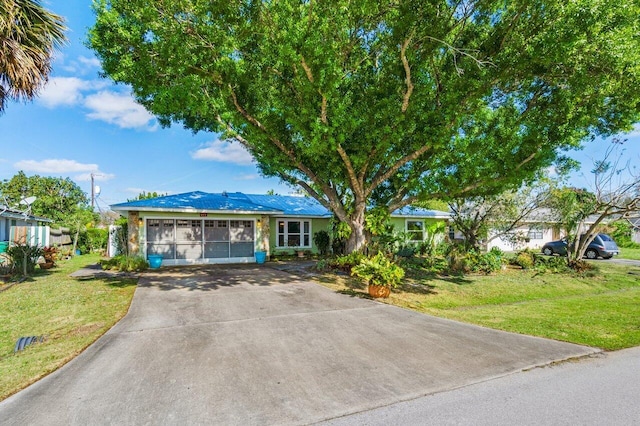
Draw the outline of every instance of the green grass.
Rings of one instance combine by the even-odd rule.
[[[127,311],[137,283],[136,279],[70,279],[69,274],[89,264],[96,263],[100,257],[96,255],[82,255],[67,261],[58,262],[58,267],[45,271],[38,270],[29,280],[14,285],[0,293],[0,372],[0,401],[60,367],[78,354],[114,325]],[[13,354],[14,346],[20,336],[45,336],[45,341],[28,347],[23,351]]]
[[[620,252],[619,256],[616,256],[616,258],[629,259],[636,260],[640,260],[640,248],[620,248]]]
[[[569,274],[540,274],[530,271],[512,269],[488,276],[439,277],[408,279],[401,288],[392,290],[391,297],[384,302],[432,315],[518,333],[543,337],[611,350],[615,350],[640,345],[640,268],[603,262],[598,262],[600,271],[591,276],[577,276]],[[352,294],[362,294],[366,289],[351,279],[344,278],[336,279],[328,274],[321,279],[324,286]]]

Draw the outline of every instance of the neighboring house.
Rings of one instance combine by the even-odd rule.
[[[545,243],[558,240],[566,236],[567,232],[557,223],[548,209],[541,209],[533,212],[522,221],[522,225],[512,230],[506,235],[491,239],[487,244],[487,250],[496,247],[504,251],[508,251],[528,249],[537,250],[541,249]],[[597,215],[588,216],[584,222],[582,232],[586,232],[587,228],[597,220]],[[497,234],[498,230],[491,230],[489,236]],[[606,219],[603,223],[609,223]]]
[[[631,218],[628,218],[629,221],[632,227],[632,230],[631,241],[635,243],[639,243],[640,245],[640,217],[635,217]]]
[[[145,257],[152,254],[162,255],[164,265],[174,265],[204,263],[237,263],[254,262],[255,251],[265,251],[269,254],[286,251],[299,250],[318,252],[313,240],[314,233],[323,230],[328,231],[333,214],[311,197],[243,194],[239,192],[214,194],[196,191],[188,193],[122,203],[110,206],[113,210],[128,218],[129,237],[128,244],[130,253],[139,253]],[[408,233],[415,239],[424,239],[427,226],[430,222],[449,219],[450,213],[407,207],[394,212],[391,216],[391,221],[395,228]]]
[[[31,227],[36,226],[39,224],[53,222],[49,219],[31,215],[18,210],[9,208],[5,206],[0,205],[0,242],[6,242],[10,240],[11,232],[11,227]]]

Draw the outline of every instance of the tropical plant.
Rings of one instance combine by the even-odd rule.
[[[315,233],[314,232],[313,240],[320,254],[324,255],[328,254],[329,249],[331,245],[331,241],[330,236],[328,232],[324,230],[321,230]]]
[[[66,29],[63,18],[43,8],[39,0],[0,0],[0,113],[4,111],[7,100],[32,100],[47,80],[51,70],[51,62],[54,50],[62,45],[66,40],[64,33]]]
[[[380,252],[374,256],[369,258],[365,258],[357,265],[352,268],[351,274],[365,280],[368,284],[373,285],[393,288],[400,284],[405,274],[404,269],[390,260],[384,253]]]
[[[103,269],[108,270],[117,270],[125,272],[140,272],[149,268],[149,264],[147,260],[140,256],[117,255],[109,259],[103,259],[99,262]]]
[[[13,243],[7,250],[6,252],[9,257],[10,261],[14,266],[16,271],[27,277],[29,274],[34,272],[36,263],[41,256],[43,256],[44,251],[42,247],[29,245],[24,243],[17,244]]]

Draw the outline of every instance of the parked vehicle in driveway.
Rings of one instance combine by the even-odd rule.
[[[588,246],[585,252],[585,257],[589,259],[594,259],[601,257],[605,259],[609,259],[614,256],[619,254],[619,249],[616,243],[609,235],[599,233]],[[550,256],[556,254],[563,256],[566,256],[567,252],[567,239],[563,237],[563,239],[546,243],[541,250],[543,254]]]

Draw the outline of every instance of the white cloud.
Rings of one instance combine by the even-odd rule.
[[[256,174],[245,174],[234,177],[234,180],[254,180],[260,178],[260,175]]]
[[[99,60],[98,59],[94,57],[88,58],[83,56],[79,56],[78,61],[80,64],[84,65],[89,68],[101,68],[101,64]]]
[[[64,105],[69,106],[76,105],[82,102],[83,98],[82,91],[87,90],[91,88],[91,82],[74,77],[52,77],[41,92],[38,99],[40,103],[49,108],[53,108],[57,106]]]
[[[23,160],[13,164],[16,169],[28,172],[65,175],[79,173],[74,179],[78,181],[90,181],[92,173],[95,181],[103,181],[113,179],[116,175],[107,173],[100,172],[98,164],[89,163],[87,164],[80,163],[74,160],[60,159],[47,159],[42,161],[28,160]]]
[[[64,173],[87,172],[97,172],[99,168],[97,164],[85,164],[79,163],[74,160],[58,159],[47,159],[42,161],[28,160],[20,161],[14,164],[15,169],[39,173]]]
[[[155,130],[158,126],[150,124],[155,118],[144,107],[136,103],[130,95],[107,91],[103,91],[87,96],[83,105],[91,111],[86,116],[91,119],[101,120],[111,124],[114,124],[122,128],[145,128],[151,131]]]
[[[241,165],[248,165],[253,162],[253,158],[250,153],[245,150],[238,142],[230,141],[215,140],[204,145],[199,149],[191,153],[192,159],[208,160],[222,162],[226,162]]]

